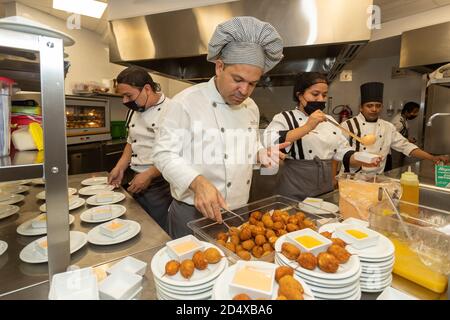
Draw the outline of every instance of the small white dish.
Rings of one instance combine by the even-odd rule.
[[[89,223],[97,223],[104,222],[118,218],[123,215],[126,211],[125,207],[121,205],[107,205],[103,206],[99,206],[93,207],[83,212],[80,216],[81,221]],[[92,219],[92,213],[102,209],[104,208],[109,208],[111,212],[111,217],[103,219],[99,219],[99,220]]]
[[[91,177],[93,178],[89,178],[82,181],[81,184],[87,186],[99,185],[103,184],[107,184],[108,178],[106,177]]]
[[[13,205],[6,205],[0,204],[0,220],[8,217],[15,214],[15,213],[19,212],[20,208],[20,207]]]
[[[138,259],[128,256],[112,266],[108,269],[105,271],[109,274],[112,274],[116,272],[120,272],[120,271],[132,273],[142,276],[144,276],[145,273],[147,268],[147,263],[144,262]]]
[[[321,203],[315,203],[307,202],[309,203],[300,202],[299,204],[299,208],[304,211],[311,214],[321,215],[330,214],[334,214],[339,212],[339,208],[338,206],[334,204],[329,202],[324,201]]]
[[[142,282],[142,276],[135,274],[122,271],[117,272],[112,274],[106,278],[99,284],[99,288],[100,298],[106,300],[126,300],[131,299],[141,286]]]
[[[7,247],[8,249],[8,244],[4,241],[0,240],[0,257],[5,251],[6,253]]]
[[[9,193],[18,194],[26,192],[30,189],[30,187],[25,185],[8,185],[6,186],[2,186],[0,187],[0,191],[3,192]]]
[[[96,205],[94,206],[113,204],[119,202],[125,199],[126,198],[125,194],[118,192],[111,192],[112,194],[112,200],[107,202],[98,202],[97,199],[97,195],[94,195],[90,197],[86,200],[86,203],[90,205]]]
[[[20,194],[16,194],[10,193],[10,195],[9,199],[5,200],[0,202],[0,205],[10,205],[23,201],[25,198],[25,196]]]
[[[46,194],[45,190],[40,192],[36,195],[37,200],[38,199],[41,200],[45,200],[46,198]],[[77,189],[73,188],[68,188],[68,194],[69,196],[73,195],[77,193]]]
[[[46,240],[48,237],[42,237],[32,242],[22,249],[19,256],[22,261],[28,263],[44,263],[48,261],[48,256],[47,256],[36,250],[36,245],[34,244],[38,241]],[[87,242],[87,236],[85,233],[77,231],[70,231],[70,252],[71,254],[77,251],[83,247]]]
[[[357,225],[347,224],[342,224],[336,228],[336,237],[340,238],[350,245],[356,249],[364,249],[370,247],[376,246],[378,242],[379,237],[378,233],[368,228]]]
[[[272,297],[275,280],[275,269],[278,267],[274,264],[264,264],[256,265],[245,261],[239,260],[236,264],[235,272],[229,285],[230,289],[247,295],[254,299],[262,298],[263,299],[269,299]]]
[[[114,239],[118,237],[123,234],[127,233],[130,226],[128,221],[126,220],[118,218],[102,224],[99,227],[101,234]]]
[[[166,244],[168,254],[174,259],[181,262],[186,259],[191,259],[195,252],[200,250],[201,251],[203,250],[203,246],[201,242],[197,238],[192,235],[188,235],[168,242]]]
[[[313,230],[309,228],[304,229],[293,232],[287,234],[287,239],[297,247],[303,252],[309,252],[317,256],[320,252],[325,252],[332,243],[330,240]],[[316,245],[309,246],[304,242],[309,240],[316,242]],[[301,241],[302,239],[306,240],[302,243]]]
[[[73,196],[69,201],[69,210],[74,210],[84,205],[86,201],[84,199],[77,196]],[[39,208],[41,212],[46,212],[46,205],[44,202]]]
[[[141,228],[140,224],[138,222],[130,220],[125,220],[129,222],[129,227],[126,233],[122,234],[115,238],[109,237],[101,233],[100,229],[101,225],[97,226],[88,232],[88,240],[91,244],[100,245],[111,245],[120,243],[128,240],[136,236],[140,232]]]
[[[419,300],[419,299],[415,297],[404,292],[398,290],[390,286],[389,285],[377,298],[377,300]]]
[[[99,185],[94,185],[81,188],[78,192],[81,195],[88,196],[92,196],[102,192],[111,191],[114,189],[114,186],[110,185],[101,184]]]
[[[33,220],[34,220],[42,216],[47,214],[43,213],[34,219],[31,219],[21,224],[16,230],[18,234],[25,236],[32,236],[45,235],[47,232],[47,228],[45,227],[40,228],[36,228],[32,226]],[[69,225],[70,225],[74,222],[75,218],[73,215],[69,214]]]
[[[92,267],[91,267],[55,274],[52,279],[49,295],[49,300],[99,300],[99,294],[97,280]]]

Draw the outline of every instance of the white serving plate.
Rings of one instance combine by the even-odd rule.
[[[1,201],[0,204],[1,205],[11,205],[22,201],[26,198],[24,197],[26,196],[19,194],[10,193],[10,196],[8,200]]]
[[[91,223],[97,223],[104,222],[112,220],[121,216],[126,212],[126,208],[124,206],[120,205],[106,205],[102,206],[97,206],[89,209],[85,211],[80,215],[80,219],[84,222]],[[111,207],[112,215],[110,218],[100,219],[102,220],[93,220],[90,218],[90,214],[94,211],[104,207]]]
[[[74,210],[84,205],[86,201],[85,200],[85,199],[78,197],[74,197],[76,198],[71,198],[73,199],[69,201],[69,210]],[[41,212],[46,212],[46,205],[44,202],[39,208]]]
[[[126,241],[134,237],[140,233],[141,227],[139,223],[135,221],[131,220],[126,220],[129,224],[128,230],[124,233],[120,235],[115,238],[109,237],[101,233],[100,228],[103,224],[97,226],[88,232],[88,242],[97,245],[111,245],[121,243]],[[108,223],[110,222],[105,222]]]
[[[334,213],[338,213],[339,211],[339,207],[334,204],[329,202],[324,201],[321,203],[313,204],[300,202],[299,204],[299,208],[303,211],[307,213],[319,215]]]
[[[94,195],[90,197],[86,200],[86,203],[90,205],[101,206],[105,205],[112,204],[119,202],[125,199],[126,198],[125,194],[118,192],[113,192],[113,199],[112,201],[104,202],[98,202],[97,199],[97,195]]]
[[[107,182],[108,178],[106,177],[91,177],[93,178],[89,178],[82,181],[81,184],[86,186],[90,186],[103,184],[107,184]]]
[[[38,199],[41,200],[45,200],[46,198],[46,194],[45,190],[40,192],[36,195],[37,200]],[[77,193],[77,189],[73,188],[68,188],[68,196],[73,195]]]
[[[5,251],[6,253],[7,247],[8,249],[8,244],[4,241],[0,240],[0,257]]]
[[[32,227],[32,223],[34,219],[31,219],[21,224],[16,230],[18,234],[25,236],[32,236],[43,235],[47,234],[47,229],[46,227],[40,228],[34,228]],[[69,225],[70,225],[74,222],[75,218],[73,215],[69,214]],[[40,216],[44,215],[45,214],[41,214]]]
[[[17,194],[27,192],[30,188],[29,186],[23,185],[9,185],[5,186],[1,186],[0,188],[0,191],[3,192]]]
[[[0,204],[0,220],[8,217],[15,214],[15,213],[19,212],[20,208],[20,207],[13,205],[6,205]]]
[[[81,188],[78,192],[80,195],[89,196],[95,195],[102,192],[111,191],[114,189],[114,186],[110,185],[101,184],[99,185],[93,185]]]

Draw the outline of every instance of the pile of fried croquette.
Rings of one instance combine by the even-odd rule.
[[[275,210],[272,214],[255,211],[250,214],[249,220],[238,227],[232,227],[226,232],[221,232],[217,234],[217,244],[221,245],[239,256],[242,260],[250,260],[252,256],[258,259],[267,255],[271,254],[274,250],[275,243],[279,237],[287,233],[307,228],[316,229],[315,223],[310,219],[305,217],[304,212],[298,212],[291,216],[287,211]]]

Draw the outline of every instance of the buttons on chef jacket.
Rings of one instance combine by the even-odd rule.
[[[380,147],[380,151],[382,151],[382,147]]]
[[[161,109],[162,108],[158,108],[157,111],[160,111]]]
[[[334,149],[334,153],[338,152],[337,151],[337,149]]]
[[[212,104],[213,107],[217,107],[217,105],[214,101]]]
[[[133,152],[132,157],[137,157],[137,154],[134,154]]]
[[[335,135],[338,133],[334,132],[332,133]]]
[[[251,126],[250,128],[249,126],[248,131],[251,132],[252,130]]]
[[[363,150],[366,150],[366,147],[363,147]]]
[[[155,123],[152,123],[152,127],[156,126],[155,125]]]
[[[309,150],[310,155],[313,151],[311,150]]]
[[[231,182],[228,182],[227,185],[228,188],[231,187],[232,183],[231,185]]]
[[[228,155],[226,154],[224,154],[224,159],[227,159],[228,157]]]
[[[300,118],[298,119],[301,121],[304,119]]]
[[[361,124],[364,126],[367,124],[363,123]]]
[[[382,138],[382,135],[378,136],[381,138]]]
[[[133,143],[136,143],[137,142],[136,138],[134,141],[133,139]]]
[[[225,130],[222,126],[221,131],[223,134],[225,131]]]
[[[131,124],[131,127],[135,127],[135,124]]]
[[[247,185],[250,184],[250,180],[247,180]]]

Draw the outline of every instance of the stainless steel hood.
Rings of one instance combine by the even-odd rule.
[[[400,68],[407,68],[422,73],[429,73],[440,67],[442,65],[450,62],[450,22],[448,22],[405,32],[402,35],[400,57]]]
[[[145,67],[155,72],[181,80],[196,82],[204,81],[214,75],[214,65],[206,61],[207,45],[216,25],[235,16],[253,16],[271,23],[282,36],[285,47],[284,52],[285,58],[261,81],[259,85],[292,85],[293,74],[303,71],[318,71],[327,73],[331,81],[337,76],[345,65],[355,57],[359,51],[370,39],[371,31],[366,25],[369,18],[367,11],[373,0],[242,0],[234,2],[152,15],[110,21],[111,38],[110,43],[110,62],[127,65],[133,64]]]

